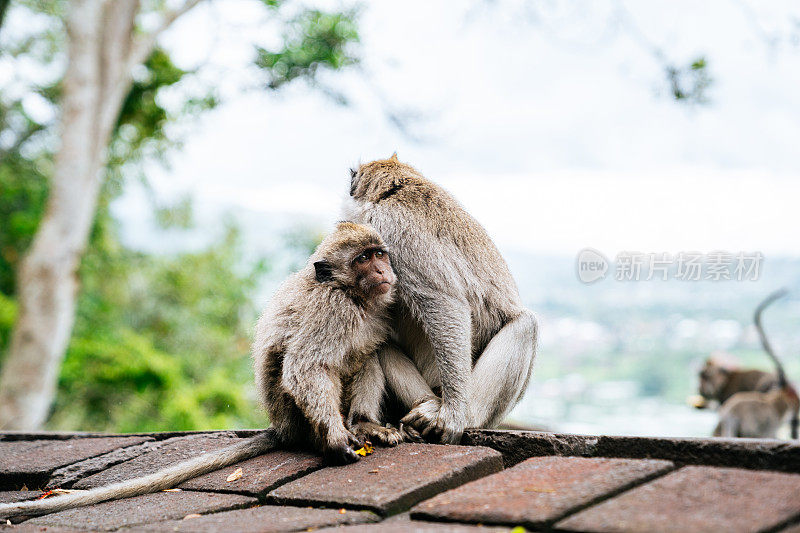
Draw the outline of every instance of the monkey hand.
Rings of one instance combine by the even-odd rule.
[[[415,404],[410,411],[401,421],[405,428],[416,430],[424,438],[429,441],[453,444],[459,442],[466,426],[466,417],[457,410],[443,403],[438,396],[429,396]]]
[[[351,429],[356,436],[365,440],[387,446],[395,446],[404,440],[400,431],[393,427],[389,426],[383,426],[374,422],[364,421],[360,421],[351,425]]]
[[[359,460],[360,456],[354,451],[363,447],[363,441],[349,431],[346,431],[342,438],[333,439],[329,439],[323,447],[322,453],[327,463],[338,465],[353,463]]]

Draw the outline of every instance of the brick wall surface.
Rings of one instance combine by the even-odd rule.
[[[349,532],[545,531],[712,532],[800,531],[800,447],[797,442],[758,440],[689,439],[656,439],[567,435],[537,432],[470,430],[460,445],[402,444],[394,448],[377,448],[375,453],[347,466],[327,467],[318,456],[284,450],[275,451],[188,481],[176,489],[32,518],[0,521],[1,532],[132,531],[221,531],[266,532],[311,530]],[[251,432],[205,432],[186,434],[102,435],[76,434],[0,434],[0,503],[39,498],[50,488],[85,489],[148,474],[163,467],[239,441]]]

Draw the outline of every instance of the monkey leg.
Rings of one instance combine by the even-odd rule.
[[[734,438],[739,436],[738,421],[733,415],[726,415],[721,417],[712,435],[716,437]]]
[[[289,392],[313,429],[317,440],[323,454],[329,461],[340,464],[356,462],[360,457],[354,451],[362,446],[357,437],[345,427],[343,418],[339,408],[341,404],[341,382],[332,380],[326,368],[321,365],[308,365],[298,364],[291,359],[284,361],[282,380],[283,388]]]
[[[395,428],[388,426],[384,427],[381,423],[381,405],[385,390],[385,378],[377,356],[368,359],[359,372],[355,375],[351,384],[351,398],[347,426],[356,436],[374,443],[378,443],[393,447],[403,441],[403,435]]]
[[[385,426],[380,424],[364,420],[354,422],[350,427],[351,431],[358,437],[373,444],[379,444],[392,447],[406,440],[403,434],[396,428],[389,425]]]
[[[348,420],[352,421],[362,419],[375,423],[380,423],[381,415],[381,407],[386,381],[377,356],[367,360],[352,380],[350,391],[351,396]]]
[[[520,315],[505,325],[490,341],[476,362],[472,371],[469,427],[483,428],[496,426],[520,400],[526,391],[532,371],[538,335],[538,327],[535,315],[525,308]]]
[[[459,298],[438,294],[434,297],[421,291],[403,297],[411,315],[417,320],[423,333],[430,341],[437,376],[441,386],[441,399],[435,396],[419,399],[412,409],[401,421],[405,425],[412,427],[428,440],[453,444],[459,442],[462,434],[469,422],[470,413],[469,402],[472,361],[471,346],[471,317],[469,303]],[[416,362],[419,354],[412,354]]]
[[[379,353],[380,364],[386,380],[390,389],[398,400],[405,408],[410,409],[421,401],[427,400],[435,396],[428,382],[424,379],[415,363],[394,345],[386,345]]]
[[[406,409],[416,412],[421,412],[427,419],[434,420],[442,404],[418,369],[417,365],[398,348],[394,345],[386,345],[379,351],[379,358],[382,371],[388,387],[398,402]],[[422,441],[421,434],[409,423],[407,415],[399,427],[404,440],[409,441]]]

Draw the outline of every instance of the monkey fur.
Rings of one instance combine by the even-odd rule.
[[[382,239],[374,230],[352,223],[340,223],[336,231],[317,248],[305,268],[284,281],[257,324],[253,349],[257,389],[275,427],[288,445],[298,445],[312,438],[314,446],[334,462],[352,462],[358,459],[353,449],[361,446],[353,431],[386,444],[397,444],[402,440],[398,431],[380,426],[380,407],[385,381],[375,352],[389,336],[389,309],[395,277]]]
[[[393,446],[404,438],[398,430],[380,425],[380,412],[385,380],[375,352],[389,334],[388,308],[392,301],[395,276],[382,240],[373,229],[350,223],[339,223],[335,232],[324,239],[302,270],[294,274],[281,285],[257,325],[253,351],[257,387],[271,418],[272,426],[260,434],[232,446],[193,458],[146,476],[101,487],[36,501],[0,504],[0,517],[40,515],[114,499],[126,498],[170,488],[190,479],[281,447],[309,448],[322,452],[329,462],[344,463],[359,460],[355,450],[367,439]]]
[[[350,197],[344,209],[347,218],[374,227],[393,252],[392,260],[398,276],[393,342],[380,351],[380,360],[391,394],[408,413],[400,422],[418,431],[429,440],[457,443],[466,427],[494,427],[524,395],[532,371],[537,337],[537,322],[532,312],[523,307],[516,284],[505,261],[483,227],[447,192],[427,179],[413,167],[399,162],[395,154],[389,159],[366,163],[351,171]]]
[[[699,379],[699,394],[702,400],[694,404],[696,408],[709,408],[713,401],[722,404],[737,392],[766,392],[778,386],[778,379],[776,374],[755,369],[742,369],[730,366],[719,361],[714,357],[710,357],[705,362],[698,375]]]

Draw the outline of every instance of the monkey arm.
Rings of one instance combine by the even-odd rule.
[[[351,396],[348,422],[351,423],[362,419],[375,423],[381,423],[381,408],[386,381],[377,356],[373,356],[368,359],[353,379],[351,386]]]
[[[404,418],[426,437],[441,435],[441,443],[457,443],[468,423],[470,390],[472,363],[471,352],[471,317],[469,304],[461,299],[450,296],[429,297],[423,294],[415,297],[415,313],[432,345],[442,388],[441,406],[435,419],[427,416]],[[427,411],[431,408],[433,399],[423,404]]]
[[[353,378],[350,387],[350,405],[347,428],[360,438],[370,442],[390,446],[394,446],[403,441],[405,435],[411,440],[413,436],[388,425],[384,426],[381,412],[383,397],[385,390],[385,377],[378,360],[377,353],[369,358]]]
[[[353,450],[361,446],[353,434],[345,427],[343,418],[339,408],[341,404],[341,383],[339,379],[332,379],[331,369],[321,362],[324,358],[317,357],[314,362],[300,362],[297,357],[284,359],[282,378],[282,386],[294,399],[314,431],[317,443],[326,458],[338,463],[355,462],[359,457]]]

